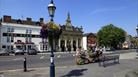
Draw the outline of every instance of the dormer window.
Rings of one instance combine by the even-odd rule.
[[[18,18],[17,23],[21,24],[23,22],[19,19]]]
[[[39,27],[40,23],[41,22],[36,22],[36,26],[37,24]]]

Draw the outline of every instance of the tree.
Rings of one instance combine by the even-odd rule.
[[[110,25],[107,25],[103,27],[98,31],[97,36],[97,42],[99,46],[113,47],[113,48],[117,49],[119,45],[120,45],[125,41],[125,37],[126,33],[123,29],[117,27],[112,24],[108,24]]]

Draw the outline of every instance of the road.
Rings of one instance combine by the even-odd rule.
[[[50,54],[47,54],[43,53],[45,54],[31,55],[25,55],[11,56],[0,56],[0,71],[5,70],[21,69],[23,68],[23,58],[26,57],[27,59],[27,66],[28,68],[39,67],[48,67],[50,64]],[[57,53],[59,54],[55,54],[54,61],[55,59],[55,66],[62,66],[71,65],[75,65],[75,60],[74,62],[75,58],[74,60],[75,57],[73,55],[75,54],[71,53]]]
[[[50,65],[50,53],[43,53],[45,54],[31,55],[24,55],[12,56],[14,55],[8,56],[0,56],[0,71],[5,70],[21,69],[23,69],[23,58],[26,57],[27,59],[27,67],[29,68],[44,67],[49,67]],[[55,66],[68,66],[75,65],[75,60],[74,53],[56,53],[54,59],[55,57]],[[118,53],[116,54],[120,54],[132,52],[136,51],[134,50],[115,50],[117,51],[113,51],[114,52],[109,54],[111,54]],[[112,51],[108,51],[111,52],[112,52]]]

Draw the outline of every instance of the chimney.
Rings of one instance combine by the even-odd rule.
[[[28,18],[27,16],[27,19],[26,17],[27,21],[31,22],[32,20],[32,18]]]
[[[40,18],[40,22],[43,22],[45,20],[42,18]]]
[[[3,20],[5,22],[11,22],[11,16],[4,15]]]
[[[27,16],[26,20],[26,24],[31,25],[32,25],[32,18],[28,18]]]

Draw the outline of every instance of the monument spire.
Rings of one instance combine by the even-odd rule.
[[[68,12],[66,23],[66,26],[71,26],[71,24],[70,13]]]

